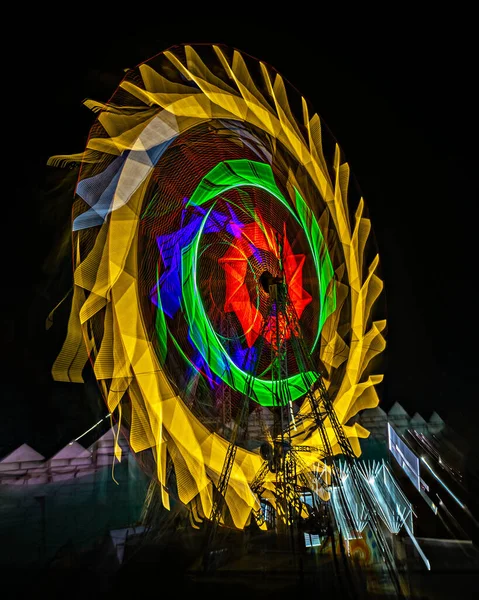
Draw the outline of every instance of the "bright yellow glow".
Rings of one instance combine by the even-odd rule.
[[[136,453],[151,448],[155,454],[158,480],[163,487],[163,505],[170,506],[165,485],[167,452],[173,460],[180,500],[193,508],[192,523],[211,514],[213,487],[219,482],[229,442],[207,429],[189,410],[163,370],[140,312],[138,257],[139,224],[145,190],[154,172],[148,150],[179,135],[200,123],[215,119],[235,120],[253,126],[282,145],[305,170],[328,209],[321,214],[311,207],[323,233],[333,225],[338,234],[344,261],[334,264],[337,287],[337,310],[326,320],[321,333],[321,360],[328,370],[324,385],[329,386],[334,372],[341,367],[343,374],[333,405],[343,425],[360,410],[379,405],[375,387],[382,379],[382,375],[364,375],[371,360],[385,349],[384,320],[370,322],[371,310],[384,286],[377,274],[378,256],[364,270],[362,257],[371,227],[361,200],[354,216],[348,210],[349,165],[341,162],[340,148],[336,146],[333,168],[335,178],[331,179],[322,150],[321,121],[317,114],[310,116],[303,98],[303,123],[296,122],[289,105],[285,85],[280,75],[260,63],[261,92],[251,76],[241,54],[236,50],[231,61],[221,47],[213,46],[218,62],[229,76],[223,80],[213,73],[193,47],[185,46],[185,58],[180,59],[170,50],[163,54],[173,70],[180,73],[187,84],[172,82],[144,63],[137,68],[135,79],[127,74],[119,87],[134,98],[137,110],[89,101],[85,104],[99,113],[82,156],[82,176],[98,174],[105,160],[129,151],[109,208],[96,229],[94,243],[84,246],[84,234],[92,237],[90,228],[73,232],[74,294],[67,338],[52,370],[55,380],[82,382],[81,372],[89,355],[109,409],[113,413],[127,393],[131,407],[130,445]],[[265,462],[259,454],[238,447],[225,499],[236,527],[243,528],[260,509],[259,497],[249,487]],[[318,447],[318,452],[303,453],[300,468],[308,478],[322,463],[321,438],[315,429],[309,402],[304,402],[299,412],[303,415],[302,428],[295,432],[294,443]],[[306,199],[309,195],[303,181],[289,168],[286,181],[293,205],[295,189]],[[356,454],[361,454],[358,439],[370,435],[361,425],[343,426]],[[262,495],[274,504],[274,473],[268,473]],[[103,336],[98,344],[88,327],[94,317],[103,323]],[[344,332],[338,325],[347,304],[352,331]],[[334,453],[340,450],[331,426],[326,427]],[[54,156],[49,163],[55,165],[72,159],[68,156]],[[82,200],[75,214],[86,211]]]

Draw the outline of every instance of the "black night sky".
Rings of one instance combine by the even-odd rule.
[[[49,155],[82,152],[94,115],[81,104],[86,97],[107,101],[123,77],[123,71],[178,43],[211,42],[228,44],[271,64],[309,100],[341,145],[367,204],[379,250],[387,302],[387,347],[383,360],[385,379],[380,388],[382,408],[387,409],[397,400],[412,414],[417,410],[427,419],[434,409],[456,429],[473,438],[478,424],[476,359],[478,339],[475,282],[477,176],[477,114],[475,38],[467,24],[473,16],[465,14],[455,19],[442,18],[436,22],[406,18],[362,23],[351,20],[347,32],[339,21],[304,18],[277,26],[246,20],[171,23],[162,19],[149,26],[128,24],[138,32],[130,35],[94,27],[90,32],[69,26],[40,28],[26,40],[22,51],[9,66],[13,95],[4,115],[11,133],[9,156],[15,171],[14,200],[4,198],[8,220],[4,223],[5,259],[8,283],[3,290],[4,377],[0,445],[0,457],[25,441],[47,457],[106,414],[94,385],[57,384],[51,380],[50,369],[65,335],[68,301],[58,312],[51,330],[45,331],[46,317],[69,289],[71,276],[68,236],[71,203],[69,196],[52,188],[59,185],[58,171],[45,165]],[[68,249],[63,259],[61,248]]]

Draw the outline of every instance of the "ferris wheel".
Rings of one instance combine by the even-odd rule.
[[[371,312],[383,289],[364,201],[351,184],[350,169],[338,145],[308,102],[272,67],[237,50],[219,45],[183,45],[170,48],[127,72],[107,104],[89,100],[84,103],[98,114],[81,155],[51,157],[50,165],[72,162],[80,164],[72,220],[74,292],[67,338],[52,371],[57,380],[78,381],[89,358],[109,411],[129,437],[130,446],[140,461],[147,455],[155,460],[149,474],[167,509],[173,496],[189,509],[193,525],[205,522],[242,529],[254,522],[266,529],[264,505],[270,506],[284,525],[308,515],[301,495],[307,488],[326,503],[338,474],[331,460],[338,453],[351,459],[361,453],[359,441],[369,433],[351,419],[362,409],[378,406],[377,387],[383,376],[372,371],[372,360],[385,349],[385,320],[374,320]]]

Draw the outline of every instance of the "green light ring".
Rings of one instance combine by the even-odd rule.
[[[248,395],[251,399],[264,406],[271,406],[297,400],[307,392],[312,382],[320,375],[311,371],[288,377],[281,389],[287,391],[276,400],[273,393],[275,381],[259,379],[242,370],[232,361],[215,332],[205,310],[198,291],[196,278],[199,242],[207,220],[213,207],[204,216],[198,231],[192,241],[182,250],[181,263],[181,273],[183,288],[182,302],[190,328],[190,338],[213,372],[235,390]],[[299,217],[294,213],[276,185],[270,165],[242,159],[220,162],[202,179],[187,204],[199,206],[230,189],[246,185],[263,189],[270,193],[282,203],[306,232],[318,276],[321,311],[315,345],[319,337],[321,328],[335,302],[324,302],[333,273],[332,265],[319,228],[299,192],[295,189]],[[314,243],[315,240],[324,249],[323,256],[319,256],[318,248]],[[328,292],[335,297],[335,289],[333,285]],[[305,226],[310,225],[312,231]]]
[[[318,341],[323,326],[326,320],[336,309],[336,294],[334,278],[334,270],[324,238],[317,222],[308,206],[297,189],[295,187],[295,197],[299,220],[308,240],[313,257],[318,277],[320,301],[320,314],[317,333],[313,344],[310,353],[312,353]]]
[[[182,250],[182,261],[183,303],[190,329],[190,338],[196,348],[208,363],[210,369],[228,385],[233,389],[247,395],[253,400],[263,406],[273,406],[278,404],[284,404],[290,399],[280,395],[276,396],[272,393],[276,390],[275,382],[271,380],[262,380],[252,376],[238,367],[232,360],[222,345],[207,316],[198,292],[196,280],[197,256],[199,243],[203,230],[212,208],[211,208],[203,219],[198,232],[192,242]],[[305,394],[309,386],[304,382],[310,378],[312,382],[319,375],[311,372],[290,377],[284,383],[293,390],[291,394],[291,400],[295,400]]]
[[[334,282],[334,271],[327,247],[318,224],[311,211],[297,189],[295,188],[295,205],[298,215],[295,214],[277,186],[270,165],[245,159],[236,159],[218,163],[200,182],[187,204],[194,204],[199,206],[218,195],[233,188],[243,185],[249,185],[266,190],[279,200],[301,226],[305,233],[308,241],[315,265],[318,281],[320,304],[320,314],[316,336],[310,351],[310,355],[317,345],[322,328],[329,315],[333,313],[336,308],[336,296]]]

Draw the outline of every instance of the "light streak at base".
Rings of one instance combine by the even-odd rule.
[[[439,501],[439,506],[447,516],[450,521],[463,539],[467,539],[468,535],[464,529],[454,515],[450,511],[447,507],[442,499],[437,494]],[[450,531],[440,513],[438,512],[439,517],[449,531]],[[453,537],[457,539],[458,535],[451,532]]]
[[[425,457],[421,457],[422,462],[423,462],[430,471],[432,474],[436,479],[444,488],[459,505],[461,508],[465,509],[466,507],[453,493],[446,485],[437,475],[431,467],[424,458]]]
[[[403,524],[409,536],[417,550],[420,556],[424,562],[428,570],[432,570],[431,569],[430,563],[413,534],[399,510],[399,506],[397,506],[398,514],[402,518]]]

